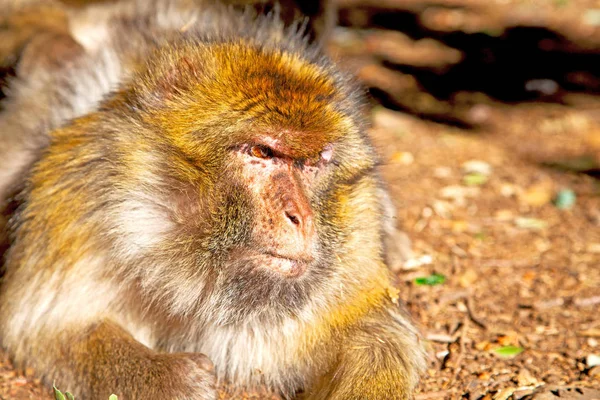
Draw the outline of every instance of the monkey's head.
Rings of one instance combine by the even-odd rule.
[[[361,104],[355,87],[327,61],[307,50],[283,48],[239,40],[208,43],[187,42],[154,52],[149,64],[115,100],[137,133],[140,156],[131,158],[126,168],[141,189],[152,183],[157,208],[168,210],[168,228],[157,229],[162,237],[151,243],[155,252],[158,247],[177,277],[178,297],[194,298],[223,322],[228,322],[278,309],[298,313],[318,287],[331,285],[330,278],[338,272],[340,257],[349,252],[347,239],[357,227],[369,235],[378,228],[356,226],[356,215],[366,211],[353,205],[357,197],[364,197],[366,207],[377,208],[375,193],[364,188],[356,189],[374,176],[375,158],[361,122]],[[165,270],[152,276],[169,276]],[[155,218],[158,211],[147,212]]]

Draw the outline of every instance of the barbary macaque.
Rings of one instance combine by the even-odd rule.
[[[69,27],[37,50],[26,49],[7,90],[0,115],[0,192],[8,237],[0,296],[0,341],[18,367],[32,367],[48,385],[53,382],[82,399],[106,399],[113,392],[121,399],[216,399],[218,381],[242,390],[262,385],[288,399],[410,399],[426,360],[419,334],[398,301],[398,291],[387,267],[385,237],[391,215],[389,197],[379,178],[377,158],[366,134],[361,90],[306,39],[299,24],[286,27],[276,14],[259,17],[202,1],[156,0],[105,4],[65,11]],[[36,65],[35,52],[47,54]]]

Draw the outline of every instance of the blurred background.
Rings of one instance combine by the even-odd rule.
[[[372,94],[372,134],[382,153],[384,173],[398,206],[399,224],[413,240],[414,259],[396,267],[409,308],[421,323],[432,350],[432,359],[418,399],[600,399],[600,319],[596,311],[600,308],[600,150],[600,0],[339,0],[339,23],[329,44],[331,53],[355,72]]]
[[[369,96],[370,133],[381,155],[382,170],[398,209],[398,226],[412,238],[412,256],[392,266],[399,279],[401,294],[422,330],[431,352],[430,364],[416,399],[600,399],[600,142],[600,0],[338,0],[333,2],[313,1],[283,1],[284,16],[308,15],[311,19],[310,32],[317,41],[326,36],[325,46],[330,55],[345,69],[357,75]],[[43,393],[29,371],[14,371],[4,355],[0,355],[0,399],[39,398]],[[11,23],[0,24],[0,53],[20,48],[18,43],[1,39]],[[273,7],[268,1],[231,1],[236,4],[254,3],[261,12]],[[14,62],[4,60],[2,75],[6,78],[14,74]],[[272,398],[262,394],[240,394],[240,398]],[[86,6],[86,1],[71,0],[70,6]]]

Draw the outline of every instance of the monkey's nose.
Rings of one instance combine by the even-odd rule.
[[[294,229],[298,229],[303,236],[307,239],[310,239],[313,233],[313,220],[312,213],[309,205],[299,205],[294,202],[288,202],[285,208],[284,213],[289,225]]]
[[[298,216],[298,213],[287,211],[285,211],[285,214],[288,219],[292,222],[292,224],[300,226],[302,222],[301,217]]]
[[[287,243],[287,251],[294,255],[292,258],[296,258],[304,260],[310,260],[314,257],[312,253],[315,239],[315,229],[313,219],[313,215],[311,210],[309,204],[299,204],[295,201],[290,201],[285,204],[283,212],[287,227],[288,237],[283,243]]]

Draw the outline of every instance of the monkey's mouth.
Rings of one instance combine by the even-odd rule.
[[[307,262],[303,260],[294,259],[272,253],[265,253],[264,255],[266,258],[265,267],[281,274],[285,276],[292,277],[297,277],[303,275],[307,268]]]
[[[252,263],[257,268],[269,270],[288,278],[296,278],[301,276],[306,272],[308,265],[308,261],[304,260],[290,258],[273,252],[261,252],[254,251],[250,252],[246,252],[238,258],[244,259]]]

